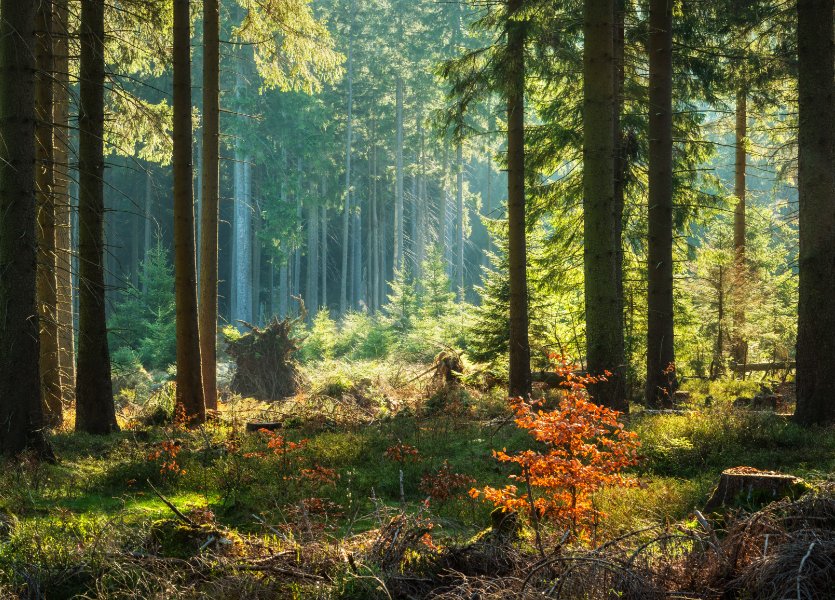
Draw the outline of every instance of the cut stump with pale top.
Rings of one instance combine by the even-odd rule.
[[[770,471],[765,471],[750,467],[733,467],[722,472],[717,486],[704,508],[705,513],[715,512],[722,507],[738,505],[760,505],[786,497],[796,498],[804,493],[807,489],[805,482],[801,479],[793,475]]]

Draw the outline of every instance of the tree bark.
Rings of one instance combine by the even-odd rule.
[[[745,311],[744,307],[747,283],[747,273],[745,252],[746,240],[746,167],[747,157],[746,153],[747,135],[747,98],[745,89],[740,89],[737,94],[736,103],[735,143],[735,194],[737,201],[734,212],[734,259],[733,326],[734,337],[732,347],[732,358],[735,363],[742,364],[746,361],[747,349],[747,344],[742,333],[745,323]]]
[[[463,142],[458,140],[456,146],[456,210],[457,214],[456,225],[456,284],[459,303],[464,301],[464,227],[465,221],[464,198],[463,192],[464,178]]]
[[[394,271],[400,271],[404,265],[404,186],[403,147],[403,109],[404,83],[402,77],[398,74],[396,82],[396,135],[395,196],[394,233]]]
[[[78,153],[79,173],[78,262],[79,284],[77,377],[76,382],[76,430],[94,434],[105,434],[119,430],[116,421],[111,379],[110,358],[107,335],[104,272],[104,169],[103,146],[104,124],[104,4],[96,0],[81,0],[79,79],[80,83],[79,130],[79,149]]]
[[[329,311],[327,291],[328,247],[328,225],[327,206],[322,206],[320,211],[321,213],[321,225],[320,230],[321,234],[320,265],[321,288],[320,293],[321,298],[320,301],[321,306],[325,311]],[[324,189],[325,181],[323,177],[323,191]],[[323,197],[326,195],[323,192]]]
[[[54,70],[52,44],[52,3],[47,0],[41,0],[37,5],[35,26],[36,34],[36,76],[35,91],[36,113],[36,175],[35,179],[37,214],[37,240],[38,248],[37,287],[40,339],[40,358],[41,394],[44,407],[44,418],[47,426],[58,427],[63,419],[57,319],[56,236],[56,215],[54,189],[53,76]]]
[[[797,404],[795,420],[804,425],[832,423],[835,419],[835,280],[835,129],[835,83],[833,41],[833,0],[797,0],[798,17],[799,165],[798,171],[800,248],[799,257],[799,291],[797,357]]]
[[[177,380],[176,393],[177,405],[189,425],[201,424],[205,419],[205,406],[203,392],[198,317],[195,256],[195,242],[193,198],[190,53],[189,0],[173,0],[173,32],[174,36],[173,65],[173,143],[175,286],[177,347]]]
[[[35,3],[16,0],[0,0],[0,78],[4,83],[0,88],[0,138],[15,142],[0,144],[0,282],[0,363],[3,367],[0,371],[0,453],[13,456],[29,447],[39,450],[48,450],[42,431],[43,421],[39,367],[39,346],[36,289],[37,268],[35,178],[35,30]]]
[[[593,386],[590,392],[597,403],[622,411],[627,407],[623,386],[624,359],[622,322],[617,316],[620,306],[617,286],[612,284],[617,281],[619,241],[616,237],[615,200],[615,148],[614,144],[615,82],[613,27],[614,2],[586,0],[585,4],[584,27],[584,105],[583,113],[584,153],[583,169],[585,305],[587,352],[587,370],[594,376],[612,372],[608,379]]]
[[[342,250],[340,280],[340,315],[344,315],[349,307],[348,288],[349,266],[350,216],[352,191],[351,186],[351,176],[353,121],[353,29],[354,21],[352,0],[350,4],[351,20],[349,32],[348,69],[347,78],[347,117],[346,130],[345,185],[342,216]]]
[[[525,24],[519,20],[508,20],[507,29],[508,78],[507,87],[508,140],[507,149],[508,191],[508,252],[509,276],[509,395],[514,396],[527,396],[531,389],[530,351],[528,332],[528,307],[526,237],[524,118],[524,95],[525,77],[524,66]],[[508,0],[508,13],[510,18],[522,8],[522,0]]]
[[[203,119],[202,144],[203,168],[201,172],[200,257],[199,321],[204,399],[206,410],[217,410],[217,347],[218,281],[219,166],[219,0],[203,0]]]
[[[72,271],[72,246],[71,207],[69,191],[69,98],[68,13],[67,0],[54,0],[53,12],[54,96],[54,134],[55,138],[54,155],[54,192],[56,216],[56,246],[57,314],[62,396],[67,405],[75,402],[75,349]]]
[[[648,324],[646,402],[649,406],[668,405],[676,388],[673,313],[673,189],[672,158],[672,4],[667,0],[651,0],[649,10],[650,33],[649,38],[649,135],[648,224]]]
[[[319,246],[320,242],[319,229],[319,206],[314,204],[308,208],[308,239],[306,297],[306,304],[308,308],[310,319],[315,318],[319,305],[319,293],[318,289],[319,277]]]

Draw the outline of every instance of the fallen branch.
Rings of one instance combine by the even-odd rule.
[[[145,480],[155,494],[178,518],[191,527],[196,528],[197,526],[192,520],[183,513],[170,501],[161,493],[159,492],[151,482],[149,478]]]

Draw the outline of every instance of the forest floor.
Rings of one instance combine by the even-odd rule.
[[[492,458],[492,450],[528,448],[530,437],[515,427],[501,392],[459,386],[443,390],[427,386],[426,365],[366,362],[308,365],[301,393],[277,406],[226,395],[218,418],[196,430],[181,427],[160,418],[171,402],[169,386],[162,386],[145,399],[127,389],[121,396],[121,433],[99,438],[60,430],[51,437],[59,462],[51,465],[26,456],[0,467],[0,598],[416,598],[443,591],[426,560],[464,578],[444,587],[448,597],[469,575],[484,597],[525,597],[489,593],[483,570],[512,573],[518,584],[520,559],[529,568],[539,560],[529,530],[500,556],[478,556],[479,569],[449,549],[473,549],[477,534],[489,526],[492,506],[469,497],[469,487],[507,484],[509,470]],[[635,531],[658,531],[664,540],[672,529],[691,531],[698,526],[691,515],[705,503],[722,470],[742,465],[794,474],[825,490],[835,468],[835,436],[831,430],[803,430],[781,415],[733,408],[734,397],[757,389],[752,383],[729,382],[692,385],[692,412],[650,415],[637,406],[625,422],[640,438],[642,461],[634,470],[639,487],[600,491],[594,502],[608,516],[593,529],[584,547],[593,548]],[[247,432],[246,422],[281,422],[275,431]],[[555,547],[562,532],[545,524],[546,547]],[[710,392],[713,405],[703,408],[703,397]],[[715,524],[731,531],[731,520]],[[700,540],[716,537],[709,528]]]

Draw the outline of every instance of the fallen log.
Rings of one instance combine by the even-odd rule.
[[[790,370],[796,367],[796,361],[779,361],[777,362],[769,362],[741,364],[731,364],[731,370],[736,373],[769,371]]]
[[[248,422],[246,425],[246,432],[257,432],[263,429],[269,431],[273,431],[284,428],[282,422]]]

